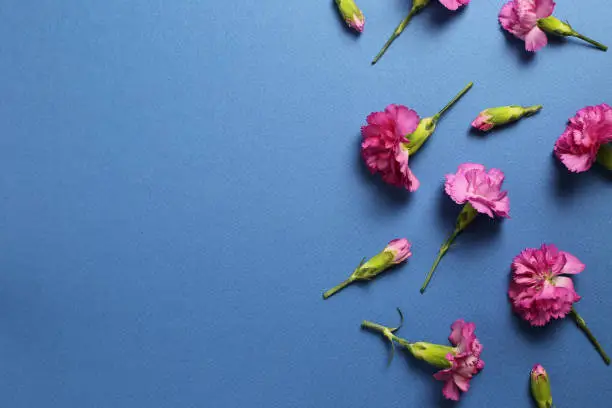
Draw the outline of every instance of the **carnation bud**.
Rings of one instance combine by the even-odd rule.
[[[536,363],[531,372],[531,389],[532,395],[537,404],[538,408],[550,408],[553,406],[553,402],[549,378],[544,368],[540,365]]]
[[[366,262],[365,257],[348,279],[323,294],[325,300],[352,283],[356,281],[369,281],[392,266],[403,262],[412,255],[410,242],[404,238],[391,240],[388,245],[379,253]]]
[[[482,131],[488,131],[495,127],[503,125],[517,121],[523,117],[532,115],[539,111],[542,107],[541,105],[536,105],[528,107],[524,107],[515,105],[507,106],[486,109],[481,112],[476,119],[472,122],[472,126]]]
[[[441,369],[446,369],[451,367],[452,365],[446,357],[449,353],[455,355],[455,350],[453,347],[429,343],[423,342],[409,343],[408,349],[414,357]]]
[[[335,0],[337,6],[344,20],[349,27],[359,32],[363,31],[365,23],[365,18],[363,14],[356,4],[354,0]]]
[[[578,38],[587,42],[604,51],[607,51],[608,47],[598,42],[575,31],[572,27],[568,22],[564,22],[555,17],[551,15],[551,16],[537,20],[538,27],[547,33],[553,34],[559,36],[572,36]]]

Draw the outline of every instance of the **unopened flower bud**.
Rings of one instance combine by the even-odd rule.
[[[481,112],[476,119],[472,122],[472,126],[482,131],[488,131],[495,127],[511,123],[516,121],[526,116],[532,115],[539,111],[542,107],[541,105],[537,105],[528,107],[524,107],[515,105],[507,106],[486,109]]]
[[[369,281],[392,266],[404,262],[412,255],[410,242],[404,238],[391,240],[386,247],[379,253],[366,262],[365,259],[361,262],[348,279],[323,294],[325,300],[352,283],[356,281]]]
[[[335,0],[338,8],[344,20],[349,27],[361,33],[363,31],[365,23],[365,18],[363,14],[356,4],[354,0]]]
[[[553,402],[549,378],[544,368],[540,365],[536,363],[531,372],[531,389],[532,395],[537,404],[538,408],[550,408],[553,406]]]

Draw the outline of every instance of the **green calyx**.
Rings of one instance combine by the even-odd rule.
[[[409,141],[407,144],[409,155],[412,155],[418,151],[427,140],[434,132],[436,127],[437,121],[434,117],[430,117],[421,119],[416,130],[411,134],[406,137]]]
[[[452,367],[452,365],[446,357],[449,353],[454,355],[456,351],[453,347],[429,343],[423,342],[417,342],[409,345],[408,349],[413,356],[418,359],[426,362],[435,367],[442,369],[446,369]]]
[[[559,36],[563,36],[565,37],[570,36],[575,37],[587,42],[596,47],[604,51],[607,51],[608,47],[602,44],[601,43],[583,35],[574,30],[572,26],[568,22],[564,22],[553,16],[551,16],[544,18],[537,21],[538,27],[547,33]]]
[[[383,251],[366,261],[365,257],[352,273],[349,278],[327,291],[323,293],[323,299],[327,299],[354,282],[359,281],[369,281],[393,265],[394,254],[388,251]]]
[[[612,145],[610,144],[605,144],[607,145],[602,145],[599,150],[597,156],[597,162],[602,165],[609,170],[612,170]]]

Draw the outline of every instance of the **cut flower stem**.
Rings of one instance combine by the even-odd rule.
[[[571,313],[575,319],[577,326],[584,332],[595,348],[598,351],[605,363],[605,364],[610,365],[610,358],[603,349],[598,341],[587,326],[584,320],[572,306]]]

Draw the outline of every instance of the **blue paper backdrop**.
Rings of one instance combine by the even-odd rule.
[[[612,56],[575,40],[556,40],[535,56],[525,56],[520,44],[501,33],[496,19],[502,2],[478,0],[454,15],[435,4],[418,16],[375,68],[368,63],[410,6],[407,0],[359,0],[367,19],[365,34],[358,38],[343,27],[331,0],[246,2],[157,0],[45,1],[3,1],[0,33],[0,406],[9,408],[262,407],[447,407],[432,370],[400,356],[387,368],[387,348],[379,337],[359,330],[362,318],[395,325],[398,305],[407,318],[401,334],[410,339],[446,342],[450,324],[459,317],[476,322],[486,365],[458,406],[467,407],[529,407],[528,374],[533,363],[542,363],[550,373],[558,407],[609,407],[612,373],[571,320],[557,322],[540,331],[525,327],[511,312],[506,296],[510,260],[523,248],[551,241],[578,256],[588,267],[575,281],[583,300],[576,306],[603,344],[612,353],[611,178],[599,169],[571,176],[551,156],[552,146],[569,118],[582,106],[610,102]],[[432,114],[470,80],[477,85],[440,123],[437,133],[410,163],[423,184],[415,195],[387,187],[365,170],[359,158],[359,130],[367,114],[391,103],[407,104],[425,116]],[[482,220],[465,233],[442,263],[427,294],[417,292],[440,244],[451,229],[459,209],[442,192],[443,176],[465,161],[476,161],[506,172],[512,219],[499,223]],[[320,292],[343,280],[362,257],[376,254],[392,237],[407,236],[413,243],[414,257],[405,265],[368,285],[352,287],[324,303]],[[556,12],[586,34],[612,46],[609,0],[559,1]],[[507,104],[544,104],[541,114],[484,137],[470,133],[469,123],[482,108]]]

